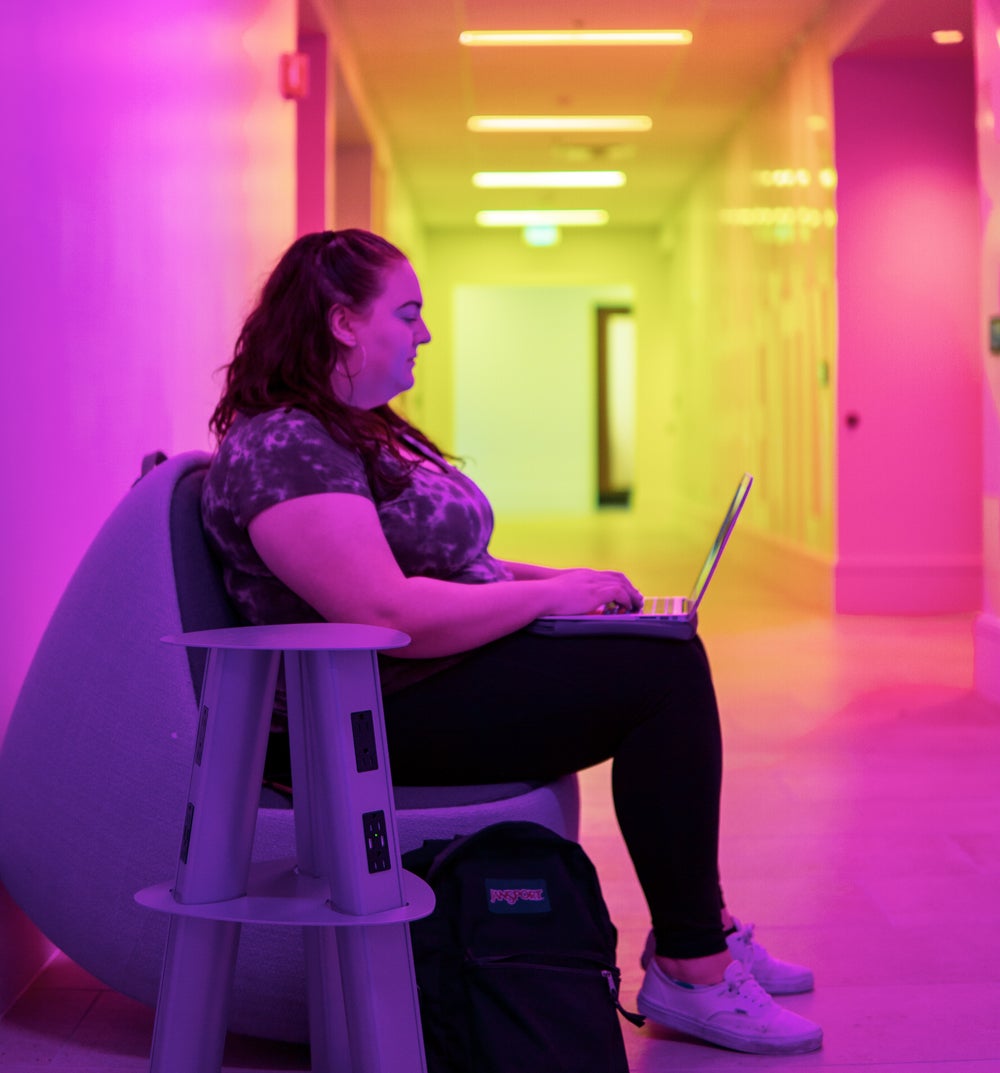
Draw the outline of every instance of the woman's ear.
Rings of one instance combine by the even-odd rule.
[[[352,316],[346,306],[338,303],[331,307],[328,316],[328,323],[331,333],[337,341],[346,346],[352,347],[356,345],[356,338],[352,323]]]

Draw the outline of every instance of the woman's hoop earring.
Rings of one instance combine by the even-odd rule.
[[[354,383],[355,379],[364,370],[367,360],[367,352],[364,344],[351,344],[347,353],[341,351],[334,365],[331,375],[331,380],[335,385],[339,384],[339,389],[335,386],[335,393],[341,401],[349,403],[353,395]],[[360,347],[360,364],[355,368],[350,367],[354,351]]]

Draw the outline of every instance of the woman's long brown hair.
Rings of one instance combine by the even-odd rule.
[[[414,463],[403,449],[403,436],[414,439],[436,453],[441,453],[426,437],[386,405],[367,411],[339,402],[332,388],[332,373],[345,354],[329,329],[328,316],[332,306],[339,303],[363,314],[382,290],[385,271],[406,258],[403,252],[382,237],[358,228],[303,235],[285,252],[265,284],[256,306],[246,320],[236,343],[233,360],[227,366],[223,393],[210,421],[210,429],[221,442],[239,413],[250,416],[281,408],[295,408],[315,415],[336,442],[358,451],[377,499],[392,498],[408,487]]]

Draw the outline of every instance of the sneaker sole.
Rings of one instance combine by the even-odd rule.
[[[787,979],[780,983],[774,982],[766,982],[750,969],[752,974],[763,989],[771,995],[789,995],[806,993],[814,990],[814,978],[812,973],[795,978]]]
[[[821,1049],[823,1036],[821,1028],[809,1035],[790,1040],[776,1040],[759,1037],[747,1037],[708,1025],[696,1020],[687,1018],[675,1011],[669,1011],[649,1002],[640,994],[637,999],[637,1007],[640,1013],[660,1025],[731,1050],[747,1053],[767,1055],[790,1055],[808,1053]]]

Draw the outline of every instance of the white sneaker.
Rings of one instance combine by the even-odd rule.
[[[706,986],[693,986],[674,981],[664,974],[655,960],[651,960],[637,998],[638,1011],[656,1023],[729,1049],[747,1053],[781,1055],[805,1053],[819,1049],[822,1044],[822,1029],[813,1022],[779,1006],[762,988],[741,962],[735,960],[727,967],[723,983]]]
[[[727,946],[733,958],[745,965],[765,991],[772,995],[796,994],[811,991],[814,986],[813,972],[807,967],[783,961],[774,957],[760,944],[754,940],[754,924],[744,925],[734,917],[733,923],[736,930],[726,936]],[[655,938],[650,930],[641,958],[641,966],[646,969],[655,951]]]
[[[744,925],[734,917],[732,922],[736,930],[726,936],[727,945],[732,956],[746,966],[761,986],[771,995],[786,995],[811,991],[815,985],[812,971],[807,967],[783,961],[774,957],[754,939],[754,924]]]

